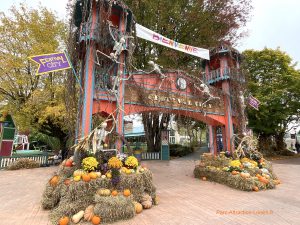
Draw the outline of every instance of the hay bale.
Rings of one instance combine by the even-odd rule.
[[[134,205],[132,199],[127,197],[121,196],[112,197],[112,196],[105,197],[103,196],[95,195],[95,202],[96,204],[94,210],[95,215],[99,215],[104,223],[111,223],[120,220],[124,220],[132,218],[135,216],[135,210]]]
[[[144,192],[148,193],[153,199],[156,197],[156,188],[153,183],[152,172],[150,170],[146,170],[142,173],[141,174],[143,178],[143,185],[145,189],[144,188]]]
[[[27,169],[37,168],[40,167],[40,163],[38,163],[38,162],[31,159],[26,158],[22,158],[20,159],[19,159],[10,164],[6,169],[9,170]]]
[[[75,167],[66,167],[62,165],[60,165],[58,171],[57,170],[57,175],[58,175],[65,178],[71,177],[76,169]]]
[[[60,195],[60,190],[59,186],[61,186],[59,183],[57,187],[50,186],[49,181],[46,185],[46,187],[43,193],[41,202],[43,209],[53,209],[59,202],[61,196]]]
[[[275,188],[275,184],[271,178],[270,181],[268,185],[263,184],[254,177],[246,178],[244,178],[239,175],[233,175],[229,172],[227,172],[220,170],[212,170],[205,167],[196,166],[194,170],[194,177],[197,178],[201,179],[202,177],[206,177],[208,181],[213,181],[218,183],[223,184],[236,189],[246,191],[252,191],[254,186],[257,186],[260,190],[267,189],[271,189]]]
[[[75,201],[69,201],[69,199],[64,198],[63,197],[59,203],[59,205],[50,212],[49,217],[52,224],[58,224],[59,219],[65,216],[71,217],[75,214],[82,210],[85,210],[86,207],[94,203],[93,201],[93,197],[87,196],[81,196],[81,198]]]

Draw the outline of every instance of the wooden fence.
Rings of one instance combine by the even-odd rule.
[[[26,158],[31,159],[38,162],[41,165],[47,164],[48,162],[48,153],[44,153],[40,155],[35,155],[17,156],[0,156],[0,168],[4,168],[8,166],[15,161],[22,158]]]

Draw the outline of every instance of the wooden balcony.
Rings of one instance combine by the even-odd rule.
[[[212,84],[225,80],[233,80],[244,83],[245,82],[245,78],[244,75],[241,70],[236,68],[231,68],[227,67],[223,69],[218,69],[210,71],[209,73],[205,75],[204,79],[206,83],[211,84]]]

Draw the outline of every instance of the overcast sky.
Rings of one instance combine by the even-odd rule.
[[[241,51],[248,49],[262,50],[264,47],[273,48],[281,47],[280,49],[288,53],[295,61],[299,62],[297,68],[300,68],[300,42],[299,44],[300,36],[300,0],[253,0],[253,4],[254,8],[252,14],[253,15],[252,20],[248,23],[247,27],[249,34],[249,36],[241,40],[239,45],[237,48]],[[61,18],[65,17],[65,10],[68,0],[45,0],[41,1],[37,0],[26,0],[27,4],[33,7],[37,7],[38,2],[42,2],[42,5],[50,8],[56,11]],[[0,6],[0,11],[8,12],[7,11],[11,5],[19,2],[23,2],[23,0],[2,0]]]

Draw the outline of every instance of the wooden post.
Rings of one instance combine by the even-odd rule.
[[[125,56],[124,52],[120,54],[119,61],[120,62],[117,74],[120,78],[118,90],[118,98],[117,103],[116,103],[118,108],[117,113],[117,119],[116,129],[119,134],[122,135],[124,134],[124,105],[125,85],[125,81],[123,80],[125,77],[125,65],[124,67],[125,60]],[[126,24],[125,25],[126,18],[125,20],[126,15],[125,12],[123,12],[120,19],[119,27],[121,35],[125,34]],[[122,150],[123,143],[121,139],[119,138],[116,143],[116,147],[119,152]]]
[[[225,128],[226,146],[226,150],[232,152],[233,150],[232,140],[233,134],[233,129],[232,110],[230,96],[230,87],[229,80],[226,80],[222,82],[222,89],[225,94],[224,97],[225,118]],[[227,59],[224,55],[220,60],[221,68],[221,74],[223,74],[225,68],[227,68]]]
[[[97,16],[97,11],[96,4],[93,4],[92,11],[92,15],[90,23],[91,24],[89,28],[90,32],[89,36],[90,40],[86,43],[87,47],[87,51],[85,57],[85,63],[82,67],[82,71],[83,83],[82,87],[84,92],[83,97],[83,107],[80,120],[80,128],[81,134],[78,134],[78,136],[85,137],[91,132],[92,126],[93,101],[94,92],[94,88],[95,78],[94,74],[95,68],[95,43],[93,39],[94,37],[94,31],[96,26]]]

